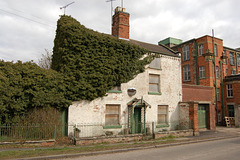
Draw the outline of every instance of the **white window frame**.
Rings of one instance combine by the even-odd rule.
[[[199,73],[200,75],[199,74],[200,79],[206,78],[205,77],[205,66],[200,66],[199,69]]]
[[[220,67],[216,66],[216,77],[219,78],[219,68]]]
[[[217,51],[217,44],[214,44],[214,48],[215,56],[218,56]]]
[[[183,52],[183,61],[186,61],[190,59],[189,56],[189,45],[187,45],[182,48]]]
[[[190,65],[184,65],[183,68],[183,73],[184,81],[190,81],[191,79]]]
[[[237,54],[237,57],[238,65],[240,68],[240,54]]]
[[[234,52],[230,52],[230,65],[235,65],[234,56]]]
[[[201,57],[204,53],[204,49],[203,44],[201,44],[199,45],[198,46],[199,57],[200,55]]]
[[[232,84],[227,84],[226,88],[227,86],[227,97],[231,97],[229,98],[233,97],[233,91]]]
[[[231,75],[235,75],[236,73],[235,69],[231,69]]]

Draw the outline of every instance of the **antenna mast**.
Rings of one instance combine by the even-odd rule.
[[[113,6],[112,5],[113,1],[117,1],[115,0],[108,0],[105,2],[111,2],[111,24],[112,26],[112,22],[113,10]]]
[[[70,5],[76,2],[72,2],[62,7],[60,7],[60,9],[64,9],[64,16],[65,14],[66,8]]]

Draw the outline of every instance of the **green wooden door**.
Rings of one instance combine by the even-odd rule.
[[[198,108],[198,122],[199,128],[206,128],[207,126],[207,118],[206,114],[207,116],[206,111],[206,105],[199,105]]]
[[[133,127],[132,130],[133,128],[133,133],[141,133],[141,108],[135,108],[134,111],[133,123]]]

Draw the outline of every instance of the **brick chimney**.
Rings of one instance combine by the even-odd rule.
[[[125,12],[125,8],[120,7],[116,7],[115,12],[112,18],[112,35],[117,37],[120,38],[125,39],[129,39],[129,17],[130,17],[129,13]]]

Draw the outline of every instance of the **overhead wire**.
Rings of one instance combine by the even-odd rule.
[[[56,28],[55,27],[46,23],[41,22],[34,20],[30,18],[28,18],[24,16],[14,13],[10,12],[0,8],[0,12],[1,11],[5,13],[19,17],[32,22],[47,26],[52,28]],[[36,17],[36,18],[41,19],[41,18]]]

